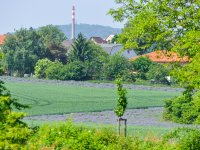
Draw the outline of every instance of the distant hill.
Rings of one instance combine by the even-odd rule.
[[[81,32],[85,37],[89,39],[90,37],[94,36],[98,36],[104,38],[108,37],[111,34],[117,34],[121,33],[121,30],[123,29],[118,28],[114,28],[107,26],[97,25],[81,24],[76,24],[75,27],[75,31],[76,35],[75,36],[77,36],[77,34]],[[71,37],[71,24],[67,24],[69,25],[56,25],[60,30],[64,32],[68,39],[72,38]]]

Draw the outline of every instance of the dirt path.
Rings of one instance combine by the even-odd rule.
[[[48,83],[52,84],[67,85],[80,86],[87,87],[104,88],[116,88],[116,85],[111,83],[93,83],[86,81],[74,81],[72,80],[68,81],[52,80],[48,80],[32,78],[22,78],[7,76],[0,76],[0,80],[1,80],[5,82],[18,82],[35,83]],[[166,91],[171,92],[182,92],[183,90],[182,88],[164,87],[152,86],[140,85],[130,84],[126,84],[123,86],[129,89],[146,90]]]
[[[126,117],[128,121],[127,123],[128,125],[143,126],[165,127],[172,127],[185,126],[189,126],[187,125],[183,125],[166,121],[163,121],[162,116],[163,108],[161,107],[153,107],[155,108],[141,109],[131,109],[127,110],[124,116],[125,119]],[[31,120],[50,121],[64,121],[67,119],[72,117],[74,121],[74,122],[81,123],[79,122],[85,123],[89,123],[108,124],[116,124],[117,117],[115,115],[113,111],[104,111],[102,112],[98,112],[78,113],[69,114],[57,115],[46,115],[36,116],[26,117],[25,120]]]

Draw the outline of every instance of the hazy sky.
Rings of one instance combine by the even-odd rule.
[[[75,5],[76,11],[76,23],[96,24],[114,27],[123,27],[123,23],[113,22],[113,18],[106,14],[110,8],[117,7],[113,0],[0,0],[0,12],[1,16],[0,21],[0,35],[8,32],[12,32],[16,29],[23,27],[32,27],[37,28],[35,27],[43,26],[49,24],[57,25],[70,24],[71,22],[71,15],[72,3],[76,4]]]

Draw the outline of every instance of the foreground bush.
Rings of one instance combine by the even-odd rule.
[[[166,135],[165,134],[164,140],[165,142],[169,142],[170,141],[176,143],[179,149],[184,150],[199,150],[200,148],[200,130],[196,129],[183,128],[179,128],[171,132]]]
[[[28,128],[26,124],[21,121],[21,120],[25,115],[24,113],[20,112],[14,112],[15,109],[21,110],[21,109],[26,107],[26,106],[19,103],[18,102],[16,99],[11,98],[11,96],[8,90],[3,86],[3,82],[1,80],[0,82],[0,149],[6,149],[11,150],[9,149],[17,150],[26,145],[26,143],[31,134],[31,130]]]
[[[172,99],[166,101],[165,104],[164,109],[165,107],[164,113],[163,115],[165,119],[180,123],[191,124],[200,124],[200,92],[196,92],[192,89],[188,88],[187,89],[181,96],[172,98]]]
[[[28,145],[24,148],[33,150],[44,149],[66,149],[75,150],[79,149],[84,150],[119,150],[137,150],[152,149],[156,150],[165,149],[172,149],[170,150],[177,149],[175,144],[174,145],[169,142],[165,142],[165,143],[158,139],[152,138],[148,138],[144,140],[142,140],[138,138],[130,137],[126,138],[122,137],[118,137],[116,133],[108,130],[109,129],[103,129],[99,130],[83,128],[84,127],[73,126],[71,122],[68,122],[63,124],[50,126],[46,125],[40,128],[36,134],[32,137],[28,144]]]

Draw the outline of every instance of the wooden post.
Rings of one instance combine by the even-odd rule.
[[[127,119],[124,119],[125,122],[124,133],[125,138],[127,135]]]
[[[124,122],[124,134],[123,134],[126,138],[127,134],[127,119],[119,118],[118,119],[118,134],[120,137],[121,133],[121,122]]]
[[[120,137],[121,133],[121,118],[118,118],[118,134]]]

